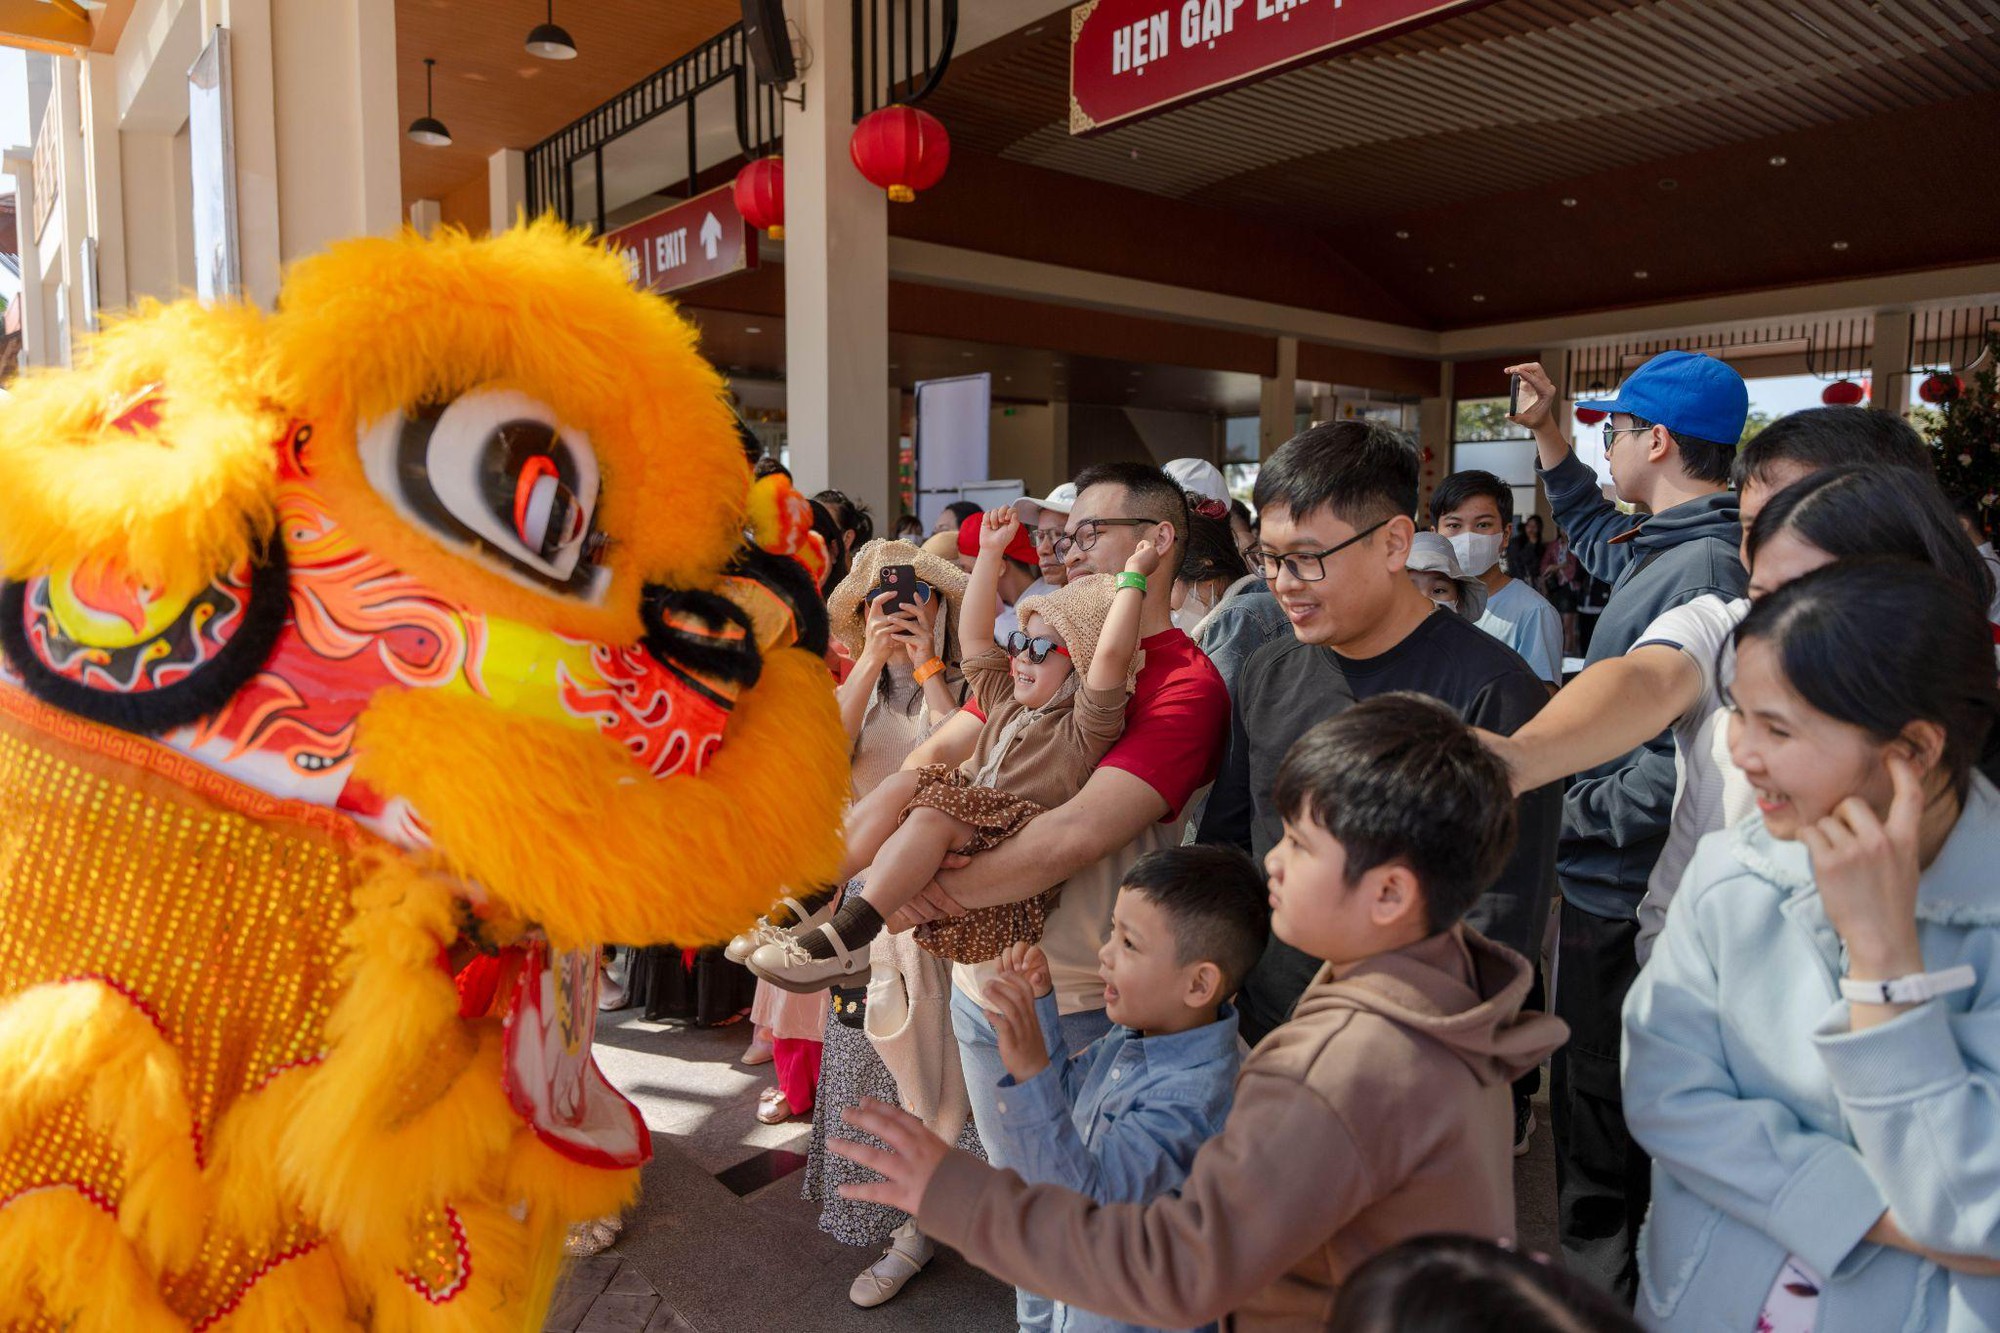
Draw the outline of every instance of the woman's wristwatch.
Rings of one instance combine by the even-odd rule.
[[[1973,987],[1978,977],[1971,965],[1960,965],[1937,972],[1912,974],[1885,980],[1860,980],[1844,977],[1839,980],[1839,989],[1843,998],[1851,1003],[1886,1004],[1919,1004],[1937,997]]]

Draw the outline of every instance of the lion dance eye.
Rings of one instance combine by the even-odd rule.
[[[586,435],[564,426],[549,407],[514,390],[480,389],[451,400],[390,415],[372,424],[363,435],[362,451],[370,482],[410,519],[445,540],[464,545],[514,575],[561,593],[589,597],[601,590],[602,573],[587,554],[601,544],[602,534],[593,531],[599,488],[598,466]]]

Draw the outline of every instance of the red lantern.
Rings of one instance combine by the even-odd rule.
[[[738,210],[751,227],[766,231],[772,239],[783,239],[784,194],[782,157],[771,156],[748,163],[736,176],[733,187],[733,200]]]
[[[1948,402],[1956,398],[1963,388],[1963,382],[1958,376],[1935,371],[1925,378],[1919,386],[1919,396],[1926,403],[1939,404]]]
[[[1578,422],[1586,426],[1597,425],[1606,419],[1607,413],[1601,410],[1587,407],[1580,407],[1575,410],[1575,415]]]
[[[1862,385],[1851,380],[1843,379],[1830,384],[1822,391],[1822,403],[1829,406],[1855,406],[1863,402],[1866,395]]]
[[[849,148],[854,165],[868,181],[886,190],[891,201],[905,203],[913,201],[917,191],[930,188],[940,180],[949,162],[950,144],[944,126],[934,117],[911,106],[893,105],[871,112],[854,127]]]

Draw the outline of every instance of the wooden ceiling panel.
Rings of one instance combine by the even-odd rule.
[[[441,198],[474,177],[485,177],[489,155],[498,149],[530,146],[741,19],[740,0],[590,0],[557,0],[554,19],[572,35],[580,55],[571,61],[551,61],[529,55],[523,47],[528,32],[546,18],[545,0],[396,0],[396,40],[400,120],[404,125],[424,113],[424,57],[437,58],[435,113],[450,129],[454,142],[447,148],[429,148],[401,140],[403,199]]]

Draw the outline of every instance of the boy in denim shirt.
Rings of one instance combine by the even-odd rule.
[[[1250,860],[1231,848],[1188,846],[1157,851],[1136,861],[1124,878],[1099,958],[1111,1031],[1072,1059],[1066,1052],[1045,959],[1037,945],[1011,945],[986,995],[1007,1074],[999,1084],[1000,1154],[1026,1181],[1066,1185],[1101,1203],[1143,1203],[1178,1190],[1200,1146],[1219,1131],[1230,1107],[1241,1058],[1237,1016],[1227,1001],[1266,947],[1269,914],[1263,882]],[[1134,1327],[1069,1306],[1055,1305],[1048,1328],[1069,1333]]]

